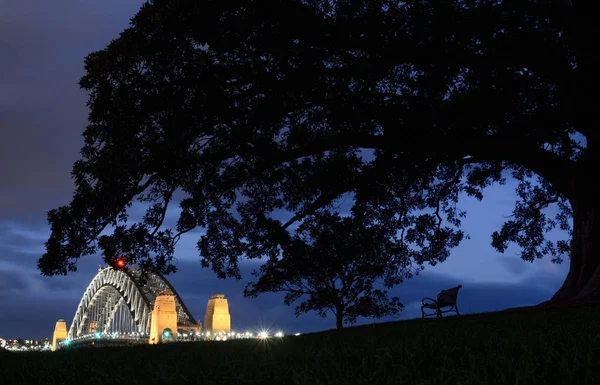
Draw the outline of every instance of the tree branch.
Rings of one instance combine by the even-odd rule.
[[[516,138],[501,138],[490,137],[477,140],[470,147],[476,150],[471,149],[470,152],[479,158],[494,162],[500,162],[504,161],[522,166],[530,170],[543,178],[552,184],[555,189],[566,196],[571,195],[571,186],[568,177],[574,174],[574,170],[575,164],[571,161],[552,152],[543,150],[537,145],[520,141]],[[464,148],[464,151],[469,151],[469,148]]]
[[[304,295],[309,295],[309,296],[314,294],[314,292],[310,291],[305,287],[304,288],[305,291],[297,289],[294,289],[289,286],[289,282],[285,282],[282,287],[282,291],[291,292],[289,293]],[[302,284],[302,286],[306,286],[304,285]]]
[[[195,229],[197,227],[193,227],[186,229],[179,232],[172,237],[172,245],[175,245],[179,240],[181,235],[182,235],[191,231]]]
[[[540,211],[549,205],[553,203],[557,203],[559,199],[559,195],[555,193],[555,195],[545,200],[538,203],[533,209],[533,211]],[[503,217],[506,219],[514,218],[515,214],[514,213]],[[524,227],[527,225],[523,225]]]
[[[170,201],[175,190],[176,190],[176,186],[173,186],[172,188],[163,195],[164,199],[164,204],[161,213],[161,217],[158,224],[156,225],[154,230],[150,236],[154,237],[164,222]]]
[[[287,162],[344,146],[350,146],[358,148],[386,150],[396,154],[404,154],[408,157],[431,156],[437,156],[441,161],[462,160],[469,156],[473,156],[469,163],[480,161],[500,162],[504,161],[520,165],[527,168],[552,183],[562,194],[568,194],[570,187],[563,175],[569,175],[575,165],[572,161],[552,152],[543,150],[537,144],[524,142],[522,138],[514,137],[488,136],[477,139],[457,137],[445,140],[437,140],[432,143],[431,138],[426,137],[418,138],[408,141],[395,141],[383,136],[367,135],[348,135],[343,137],[336,137],[322,138],[308,145],[287,151],[281,151],[269,159],[268,164]]]
[[[153,184],[156,178],[156,175],[151,175],[148,179],[143,185],[139,186],[122,200],[126,203],[122,206],[124,206],[134,198],[135,196],[140,194]],[[115,220],[121,211],[122,210],[118,209],[106,220],[100,226],[99,230],[90,235],[88,239],[88,243],[91,242],[99,236],[105,229],[109,224]],[[142,177],[138,182],[138,185],[143,179]]]

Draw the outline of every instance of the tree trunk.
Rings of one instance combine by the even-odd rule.
[[[595,221],[596,213],[596,199],[600,199],[595,193],[597,188],[593,186],[595,177],[588,175],[586,186],[578,185],[579,189],[575,193],[575,198],[570,199],[573,211],[573,236],[571,244],[570,270],[562,286],[548,303],[572,303],[600,303],[600,251],[593,241],[600,240],[599,224]]]
[[[341,312],[339,308],[336,313],[336,329],[338,330],[342,330],[344,327],[343,319],[344,313],[342,310]]]
[[[575,20],[569,38],[573,43],[577,57],[578,67],[576,81],[572,88],[579,91],[573,103],[575,110],[573,114],[577,128],[586,138],[586,149],[584,158],[578,160],[579,170],[574,175],[568,196],[573,210],[573,236],[571,247],[570,270],[562,286],[549,302],[557,302],[575,304],[600,304],[600,251],[598,245],[594,245],[595,240],[600,241],[600,233],[599,224],[595,221],[597,213],[596,207],[597,201],[600,197],[597,179],[599,169],[596,165],[598,160],[595,154],[597,150],[599,137],[596,125],[589,123],[596,120],[592,101],[584,96],[583,89],[591,90],[593,86],[589,80],[597,70],[589,42],[591,37],[589,33],[591,27],[585,22],[592,19],[590,2],[582,1],[573,1],[573,8]]]

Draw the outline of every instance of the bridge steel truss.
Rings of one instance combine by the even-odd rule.
[[[141,271],[137,268],[128,268],[124,270],[118,270],[108,267],[100,270],[88,286],[81,299],[68,333],[68,339],[72,339],[89,333],[92,326],[96,332],[107,332],[125,305],[132,318],[128,320],[138,333],[149,334],[150,320],[156,297],[159,293],[166,290],[174,293],[179,324],[193,326],[197,323],[173,287],[162,275],[147,271],[144,283],[140,284]]]

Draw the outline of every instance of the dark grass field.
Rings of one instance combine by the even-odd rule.
[[[349,328],[340,332],[332,331],[260,341],[244,340],[221,342],[204,342],[110,348],[85,348],[48,353],[28,353],[0,352],[0,385],[39,384],[82,385],[87,384],[290,384],[367,384],[371,385],[398,384],[412,385],[439,384],[467,385],[504,384],[534,385],[555,384],[573,385],[600,384],[600,307],[592,308],[492,313],[437,319],[404,321]]]

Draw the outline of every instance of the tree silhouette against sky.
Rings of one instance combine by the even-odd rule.
[[[178,236],[201,226],[207,230],[198,243],[202,264],[213,269],[220,277],[239,277],[239,260],[267,256],[273,247],[261,216],[277,221],[286,230],[319,209],[337,207],[343,198],[366,209],[375,220],[385,220],[393,211],[404,254],[414,259],[437,260],[462,238],[460,198],[466,194],[482,199],[486,187],[516,177],[519,198],[512,215],[492,237],[492,245],[502,253],[510,242],[520,246],[522,259],[531,261],[548,255],[556,263],[569,256],[570,272],[552,301],[598,300],[600,296],[600,256],[595,241],[599,236],[595,205],[599,194],[594,157],[598,140],[592,93],[595,70],[591,29],[593,13],[582,0],[551,5],[540,1],[422,1],[418,2],[315,0],[201,2],[156,0],[143,5],[130,27],[104,49],[87,56],[81,87],[89,92],[89,124],[84,133],[85,143],[72,172],[77,186],[71,204],[48,212],[51,234],[38,266],[44,275],[63,274],[76,269],[77,258],[101,251],[108,264],[123,256],[128,262],[167,273],[176,270],[171,261]],[[174,230],[162,227],[169,201],[182,196],[180,218]],[[149,205],[143,221],[127,225],[128,209],[135,200]],[[570,238],[554,243],[544,237],[555,226],[570,230]],[[550,218],[544,208],[556,204],[558,215]]]
[[[271,257],[252,274],[259,279],[246,285],[245,296],[255,297],[263,293],[276,292],[285,293],[284,301],[287,306],[296,303],[295,312],[297,316],[315,310],[323,319],[330,312],[334,315],[337,329],[342,329],[346,323],[354,324],[359,317],[378,318],[398,313],[404,307],[398,297],[390,297],[386,289],[390,289],[421,271],[424,267],[399,250],[402,246],[390,222],[376,223],[358,208],[356,215],[343,217],[334,212],[320,211],[306,217],[304,222],[292,234],[280,230],[280,224],[273,222],[270,237],[281,251],[274,249]]]

